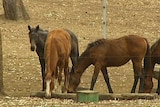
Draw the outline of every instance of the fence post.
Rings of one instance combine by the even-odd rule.
[[[106,16],[107,18],[106,13],[106,0],[103,0],[103,37],[106,38]]]
[[[2,39],[1,28],[0,31],[0,95],[5,95],[4,91],[3,78],[3,58],[2,45]]]

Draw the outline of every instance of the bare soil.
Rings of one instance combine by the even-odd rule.
[[[8,96],[9,97],[2,97],[1,102],[7,102],[3,105],[11,104],[10,101],[12,101],[16,104],[20,105],[19,100],[22,100],[21,104],[27,106],[31,103],[36,106],[41,105],[35,103],[42,102],[41,106],[52,106],[51,102],[56,101],[62,103],[56,103],[59,105],[65,105],[65,100],[61,101],[58,99],[53,99],[49,100],[45,99],[30,99],[30,93],[34,91],[41,91],[41,75],[39,62],[38,57],[35,52],[30,52],[30,47],[28,35],[28,30],[27,26],[30,25],[34,27],[38,25],[42,28],[50,31],[57,28],[66,28],[72,30],[77,36],[79,41],[79,45],[80,53],[84,51],[87,46],[87,44],[100,38],[103,38],[103,27],[102,23],[103,19],[103,7],[102,9],[103,0],[84,0],[86,1],[78,0],[23,0],[26,9],[29,14],[31,19],[26,21],[22,20],[13,21],[5,19],[3,10],[2,1],[0,1],[0,28],[2,36],[3,50],[3,71],[4,89]],[[160,1],[158,0],[107,0],[107,33],[106,37],[110,39],[121,37],[125,35],[134,34],[146,37],[151,45],[159,38],[160,33],[159,28],[160,30]],[[108,68],[110,80],[114,93],[129,93],[131,90],[133,82],[133,73],[132,64],[133,63],[129,62],[123,66],[119,67]],[[142,104],[145,104],[144,106],[155,104],[160,101],[157,99],[147,103],[143,100],[131,101],[116,101],[100,102],[97,106],[101,106],[103,103],[112,106],[116,106],[126,104],[126,106],[135,106],[133,103],[137,104],[137,106],[142,106]],[[85,72],[82,77],[79,87],[89,88],[93,71],[93,66],[90,66]],[[94,89],[101,93],[108,93],[108,90],[103,78],[102,74],[100,73]],[[158,81],[154,80],[154,87],[152,93],[154,93],[157,86],[157,82]],[[73,104],[78,106],[77,102]],[[68,102],[73,103],[73,101],[67,101]],[[96,106],[96,105],[91,104],[91,106]],[[23,100],[22,95],[25,98]]]

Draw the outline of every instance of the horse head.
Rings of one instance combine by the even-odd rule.
[[[30,47],[31,51],[37,50],[36,49],[36,44],[38,41],[38,35],[39,25],[36,26],[36,28],[31,28],[30,25],[28,25],[29,35],[30,42],[31,48]]]
[[[69,74],[69,79],[68,92],[71,93],[75,92],[77,87],[78,87],[78,86],[80,82],[80,75],[78,73],[74,72],[74,67],[72,67],[71,72]]]

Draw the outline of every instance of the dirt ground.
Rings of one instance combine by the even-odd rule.
[[[58,28],[66,28],[72,30],[78,37],[80,53],[84,51],[88,43],[89,43],[103,37],[103,27],[102,23],[103,19],[103,7],[102,9],[103,0],[86,0],[82,2],[82,0],[23,0],[26,9],[29,14],[31,19],[26,21],[23,20],[13,21],[5,19],[3,10],[2,1],[0,1],[0,28],[2,36],[3,48],[3,68],[4,91],[11,97],[6,97],[1,99],[12,99],[13,95],[15,97],[14,102],[18,101],[19,97],[26,97],[26,100],[32,91],[41,91],[41,78],[40,67],[39,63],[38,58],[35,52],[30,52],[30,46],[28,36],[28,30],[27,26],[30,25],[34,27],[38,25],[43,29],[50,30],[48,31]],[[111,39],[121,37],[125,35],[134,34],[142,36],[147,38],[150,44],[153,44],[159,38],[160,32],[160,1],[158,0],[107,0],[107,38]],[[114,93],[129,93],[131,90],[133,82],[133,74],[132,63],[130,62],[123,66],[115,68],[108,68],[111,85],[113,89]],[[90,86],[91,77],[93,73],[93,66],[90,66],[85,72],[82,77],[80,87],[89,88]],[[101,93],[108,93],[108,90],[103,78],[102,74],[100,73],[94,89]],[[111,106],[123,103],[114,101],[110,103],[105,103]],[[154,93],[157,86],[157,82],[158,81],[154,80],[154,87],[152,92]],[[126,102],[124,103],[134,107],[136,105],[131,105],[132,102]],[[36,101],[36,99],[32,99],[33,102]],[[142,104],[135,101],[136,104]],[[152,100],[151,104],[155,102]],[[54,100],[59,100],[57,99],[51,99]]]

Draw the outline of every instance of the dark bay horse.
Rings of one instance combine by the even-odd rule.
[[[125,64],[130,60],[131,60],[133,64],[134,74],[134,83],[132,88],[131,93],[134,93],[139,79],[140,79],[140,83],[139,92],[144,92],[144,89],[142,88],[152,88],[153,86],[152,80],[150,81],[146,81],[151,83],[150,86],[145,86],[149,84],[145,84],[144,86],[144,78],[142,71],[142,67],[143,59],[144,57],[144,62],[145,72],[149,70],[150,61],[150,57],[146,57],[150,55],[150,48],[147,40],[144,38],[134,35],[128,35],[130,36],[125,36],[117,39],[109,40],[105,39],[101,39],[89,44],[87,48],[80,56],[75,66],[73,66],[71,71],[70,74],[69,84],[68,88],[68,92],[75,92],[80,82],[80,79],[82,75],[86,68],[92,64],[95,66],[90,89],[93,90],[94,86],[95,83],[100,70],[102,71],[105,81],[108,87],[109,92],[112,93],[113,93],[109,80],[108,74],[107,71],[107,67],[117,67]]]
[[[45,44],[45,51],[44,51],[46,66],[46,74],[45,78],[46,82],[46,95],[47,99],[49,97],[50,99],[52,91],[56,90],[54,91],[58,92],[56,91],[61,90],[62,71],[63,69],[64,71],[64,79],[65,77],[64,86],[66,90],[68,85],[69,65],[68,67],[69,62],[69,58],[71,50],[71,39],[70,34],[66,31],[62,29],[57,29],[59,30],[54,30],[49,33]],[[58,84],[56,84],[56,81],[58,81]],[[56,86],[57,85],[59,86]]]
[[[44,48],[46,39],[49,32],[46,30],[44,30],[40,29],[39,25],[38,24],[35,28],[31,28],[31,27],[32,26],[28,25],[29,34],[29,38],[31,47],[31,51],[36,51],[36,52],[39,57],[39,61],[41,66],[42,82],[42,88],[43,92],[46,88],[44,87],[46,86],[44,81],[45,75],[45,65],[44,52]],[[78,40],[75,34],[71,31],[67,29],[63,29],[66,31],[70,34],[72,43],[71,44],[71,50],[70,57],[73,65],[75,65],[76,61],[77,63],[77,59],[79,56],[79,51]]]
[[[158,39],[151,47],[151,66],[152,70],[154,70],[155,64],[160,64],[160,39]],[[156,93],[160,94],[160,78],[158,78],[158,84]]]
[[[29,35],[30,45],[31,45],[30,47],[31,51],[36,51],[37,55],[38,55],[40,64],[41,66],[42,82],[42,88],[43,92],[45,90],[45,86],[46,86],[44,81],[45,75],[45,66],[44,53],[44,49],[45,43],[48,33],[48,31],[47,30],[43,30],[39,28],[39,26],[34,27],[36,28],[31,28],[28,24]]]

